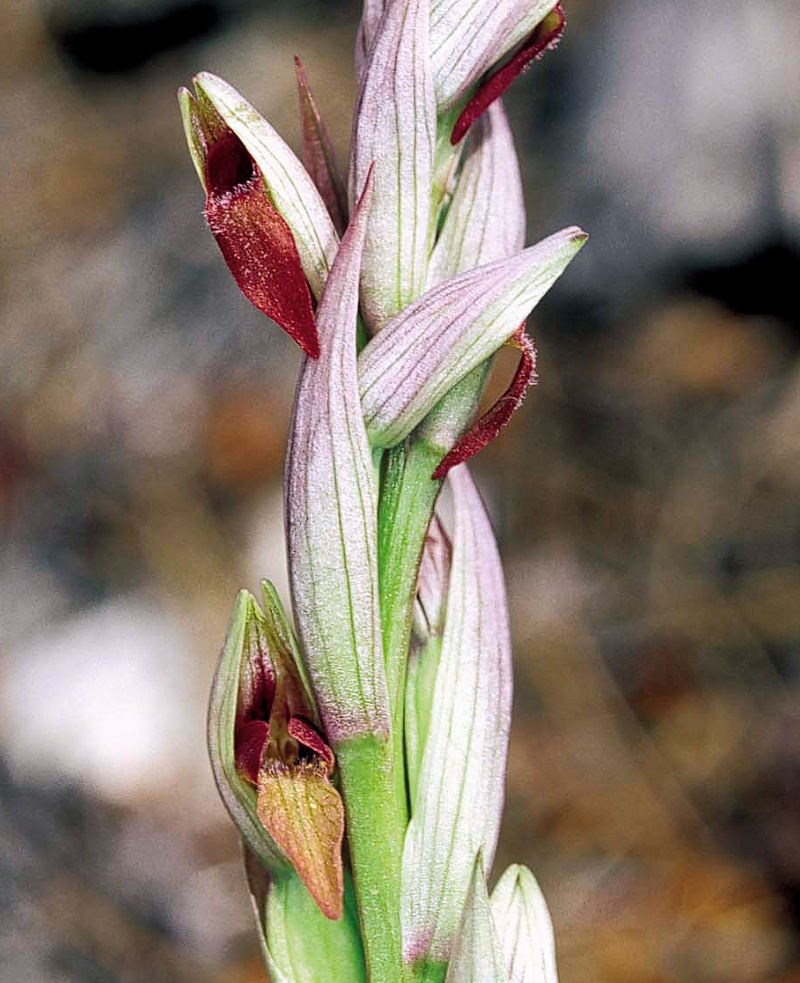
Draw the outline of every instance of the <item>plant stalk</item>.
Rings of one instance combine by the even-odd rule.
[[[363,940],[368,980],[372,983],[398,983],[402,974],[402,957],[400,923],[400,877],[405,824],[398,821],[394,791],[395,785],[392,742],[370,735],[344,741],[335,748],[340,775],[346,815],[346,827]]]
[[[398,814],[408,815],[408,796],[405,778],[404,749],[404,714],[406,671],[412,623],[413,605],[422,550],[442,482],[430,479],[443,453],[422,440],[407,446],[399,446],[387,452],[378,522],[379,580],[383,639],[387,681],[391,705],[395,785],[394,792]]]

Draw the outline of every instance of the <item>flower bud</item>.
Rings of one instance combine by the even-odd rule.
[[[520,252],[524,246],[526,220],[521,176],[512,133],[502,104],[499,100],[477,121],[468,139],[463,162],[442,228],[431,256],[428,285],[432,287],[448,278],[491,262],[508,258]]]
[[[404,716],[409,792],[412,803],[416,799],[417,783],[430,724],[431,708],[441,651],[452,557],[451,543],[438,516],[434,515],[427,534],[421,560],[413,617],[413,632],[406,673],[405,712]]]
[[[415,634],[422,643],[441,634],[444,624],[452,554],[452,545],[441,521],[438,515],[434,515],[427,532],[420,565],[414,609],[414,620]]]
[[[552,922],[542,892],[531,872],[523,865],[511,865],[497,883],[491,898],[491,908],[510,983],[557,983],[556,961]]]

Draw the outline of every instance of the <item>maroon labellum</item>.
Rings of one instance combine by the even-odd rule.
[[[474,456],[489,444],[509,422],[514,413],[521,403],[528,387],[536,381],[535,372],[535,349],[529,337],[525,334],[523,323],[508,343],[520,350],[520,361],[511,383],[508,388],[492,407],[477,420],[442,460],[432,475],[432,480],[443,480],[450,469]]]
[[[237,136],[227,128],[206,150],[206,218],[224,258],[240,289],[255,307],[273,320],[312,358],[319,358],[319,343],[310,292],[291,230],[270,200],[257,166]]]
[[[501,96],[514,80],[532,61],[541,57],[549,50],[556,46],[562,35],[567,22],[560,2],[537,26],[533,32],[501,67],[491,74],[475,93],[461,112],[454,126],[451,136],[451,142],[454,146],[459,143],[476,119],[497,99]]]

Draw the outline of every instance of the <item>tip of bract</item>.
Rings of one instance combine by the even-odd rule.
[[[561,3],[558,3],[550,13],[540,22],[532,33],[503,65],[490,75],[475,93],[461,112],[454,126],[451,136],[452,145],[458,144],[478,117],[497,99],[501,96],[514,80],[532,61],[540,58],[557,45],[566,27],[566,20]]]

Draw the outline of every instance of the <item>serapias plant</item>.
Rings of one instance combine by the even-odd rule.
[[[297,62],[305,163],[230,85],[204,72],[179,96],[190,152],[205,192],[207,222],[244,296],[287,331],[305,353],[298,383],[285,479],[285,507],[294,630],[273,587],[265,581],[261,601],[241,591],[212,689],[208,741],[219,791],[241,835],[266,966],[273,983],[437,983],[552,983],[556,978],[552,929],[544,900],[529,870],[512,866],[489,895],[487,886],[501,815],[511,700],[511,655],[503,573],[490,524],[464,461],[484,447],[508,421],[534,377],[534,349],[524,330],[525,319],[579,250],[586,235],[572,227],[524,249],[525,210],[513,140],[499,97],[515,75],[557,41],[565,25],[561,4],[544,0],[367,0],[356,46],[358,85],[348,182],[342,181],[303,67]],[[506,344],[519,350],[519,365],[507,392],[475,420],[496,352]]]

